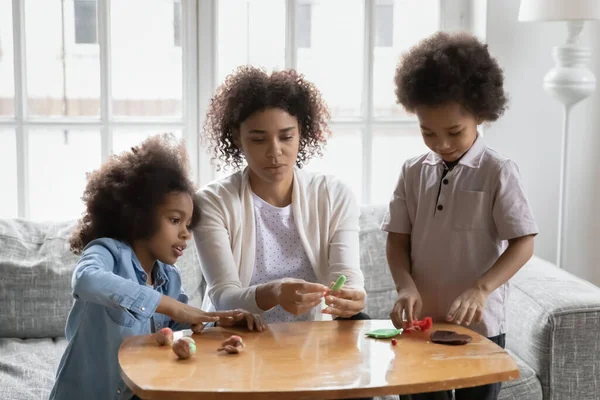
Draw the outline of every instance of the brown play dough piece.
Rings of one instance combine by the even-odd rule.
[[[452,331],[438,330],[430,334],[430,340],[435,343],[441,344],[454,345],[464,345],[471,342],[472,338],[471,336],[464,334],[458,334]]]
[[[230,338],[222,342],[220,348],[216,351],[225,351],[230,354],[238,354],[242,352],[245,346],[243,342],[241,337],[233,334]]]

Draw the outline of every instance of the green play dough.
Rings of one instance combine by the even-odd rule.
[[[377,329],[366,333],[367,336],[375,338],[391,338],[400,334],[404,330],[400,329]]]
[[[334,284],[331,288],[330,291],[336,291],[341,289],[345,283],[346,281],[346,276],[344,275],[340,275]]]

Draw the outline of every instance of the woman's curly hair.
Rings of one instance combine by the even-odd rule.
[[[164,202],[166,194],[177,192],[189,193],[194,203],[193,215],[190,230],[199,222],[199,210],[195,195],[195,187],[188,174],[188,158],[183,141],[178,141],[173,134],[164,134],[151,137],[129,151],[113,156],[97,170],[87,175],[87,184],[82,199],[86,205],[86,209],[70,239],[70,249],[79,255],[87,244],[97,238],[106,237],[131,243],[135,240],[150,238],[156,232],[155,209]]]
[[[464,33],[454,33],[438,32],[418,43],[402,56],[395,75],[395,79],[397,101],[409,112],[414,112],[416,107],[423,105],[428,106],[436,106],[450,102],[457,102],[478,119],[489,122],[497,120],[507,108],[508,99],[503,87],[503,72],[494,58],[489,54],[487,45],[482,43],[474,36]]]
[[[251,66],[241,66],[233,73],[226,77],[225,81],[217,90],[208,109],[204,130],[203,139],[212,150],[213,160],[217,162],[217,168],[226,167],[240,169],[243,165],[243,155],[241,150],[235,143],[234,137],[239,134],[240,125],[253,114],[269,108],[279,108],[297,118],[300,130],[299,151],[296,163],[300,168],[316,154],[320,156],[330,134],[327,123],[330,117],[329,111],[318,89],[295,70],[276,71],[269,75],[262,69]]]

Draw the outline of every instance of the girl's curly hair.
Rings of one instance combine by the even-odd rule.
[[[195,193],[195,187],[188,175],[188,158],[183,141],[178,141],[173,134],[164,134],[151,137],[129,151],[113,156],[97,170],[88,174],[86,187],[82,199],[86,205],[86,209],[70,239],[70,249],[76,254],[80,254],[87,244],[97,238],[106,237],[130,243],[137,240],[151,237],[156,232],[155,209],[163,203],[167,194],[174,192],[189,193],[194,203],[193,215],[190,230],[199,222],[199,211]]]
[[[275,71],[270,76],[262,69],[251,66],[241,66],[233,73],[226,77],[225,81],[217,90],[210,103],[204,128],[203,139],[212,150],[213,160],[217,162],[218,169],[225,167],[240,169],[243,165],[243,155],[241,149],[235,144],[234,137],[239,134],[240,125],[253,114],[269,108],[279,108],[297,118],[300,131],[299,151],[296,163],[300,168],[315,155],[322,156],[322,149],[330,134],[327,123],[330,117],[329,111],[316,86],[304,78],[305,77],[294,70]]]
[[[470,34],[438,32],[418,43],[402,56],[395,75],[395,80],[397,101],[409,112],[413,112],[418,105],[435,106],[450,102],[457,102],[477,118],[489,122],[497,120],[507,108],[508,98],[503,87],[503,71],[488,51],[488,46]]]

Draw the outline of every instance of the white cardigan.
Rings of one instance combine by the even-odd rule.
[[[255,298],[256,286],[248,287],[254,271],[256,241],[254,211],[248,168],[211,183],[198,191],[201,214],[199,225],[194,231],[194,238],[200,256],[202,271],[207,283],[207,289],[203,303],[203,310],[224,310],[242,308],[255,313],[264,312],[258,306]],[[360,269],[359,248],[359,208],[349,188],[336,178],[295,168],[292,197],[293,216],[304,248],[320,284],[328,285],[343,273],[347,278],[346,286],[364,290],[364,278]],[[317,307],[311,315],[312,320],[323,320],[324,316]]]

